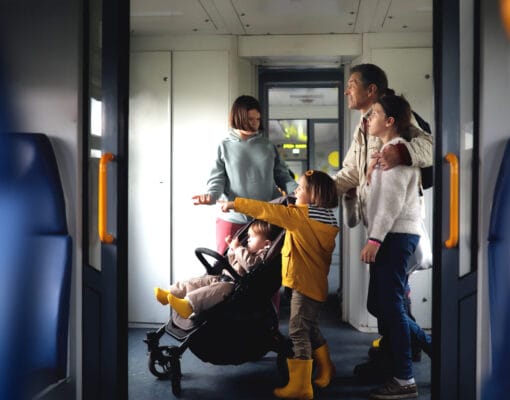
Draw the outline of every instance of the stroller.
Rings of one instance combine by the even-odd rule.
[[[207,248],[196,248],[195,254],[210,275],[220,275],[225,268],[234,278],[234,290],[224,301],[201,313],[193,321],[181,319],[174,311],[170,321],[158,329],[147,332],[144,341],[148,347],[148,365],[151,373],[161,379],[171,379],[172,393],[178,397],[181,392],[181,373],[180,358],[188,347],[202,361],[218,365],[237,365],[250,361],[258,361],[270,351],[277,352],[277,368],[284,377],[287,373],[286,359],[292,356],[292,345],[290,339],[281,334],[278,326],[278,314],[270,298],[281,288],[281,258],[280,251],[283,244],[285,231],[280,228],[279,234],[272,244],[263,262],[253,268],[245,276],[240,277],[228,262],[227,257]],[[178,346],[159,346],[159,340],[166,332],[182,344]],[[244,246],[246,243],[250,221],[238,231],[236,235]]]

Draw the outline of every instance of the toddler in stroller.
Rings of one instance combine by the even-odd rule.
[[[227,270],[219,275],[208,274],[183,281],[176,282],[168,291],[155,287],[155,298],[163,305],[169,304],[178,315],[183,318],[189,318],[195,316],[219,303],[228,297],[234,288],[235,276]],[[233,238],[227,237],[228,250],[227,255],[229,264],[240,278],[263,261],[272,241],[277,237],[275,228],[265,221],[257,220],[252,223],[248,229],[247,245],[243,246],[238,237]]]
[[[255,219],[242,227],[233,239],[228,240],[229,248],[223,256],[210,249],[199,248],[194,252],[206,269],[207,275],[172,285],[168,291],[159,288],[155,289],[156,299],[163,304],[171,304],[173,311],[171,321],[155,331],[148,332],[144,341],[148,344],[149,358],[149,371],[159,378],[170,378],[174,395],[179,395],[181,390],[181,376],[180,357],[189,346],[194,355],[203,361],[219,365],[231,364],[236,365],[249,361],[257,361],[270,351],[277,352],[277,364],[282,373],[286,373],[286,359],[292,352],[291,342],[279,332],[278,316],[271,299],[274,294],[281,287],[281,249],[285,232],[280,228]],[[181,346],[159,346],[159,340],[166,333],[181,342]]]

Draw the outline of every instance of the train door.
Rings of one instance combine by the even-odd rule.
[[[85,117],[83,165],[84,172],[83,203],[84,212],[83,221],[83,306],[82,310],[83,336],[83,375],[82,386],[84,399],[127,399],[127,176],[127,150],[128,137],[127,133],[129,65],[129,2],[117,1],[88,0],[84,4],[88,21],[85,26],[84,71],[85,112],[90,118]]]
[[[436,112],[436,163],[434,202],[434,232],[433,333],[434,351],[432,363],[432,394],[434,399],[476,399],[476,394],[477,268],[478,238],[478,155],[479,43],[479,5],[477,0],[434,1],[434,65]]]

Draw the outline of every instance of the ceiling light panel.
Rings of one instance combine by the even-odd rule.
[[[217,24],[198,0],[131,0],[131,30],[134,35],[180,34],[212,34],[225,33],[219,31],[222,27]]]
[[[274,34],[317,34],[340,33],[353,33],[359,1],[360,0],[239,0],[230,0],[247,34],[253,35]],[[219,2],[224,0],[215,0]]]

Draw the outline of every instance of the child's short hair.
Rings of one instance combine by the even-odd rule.
[[[272,225],[265,221],[259,220],[255,220],[251,223],[250,227],[255,234],[260,235],[266,239],[271,241],[275,240],[278,234],[278,229],[276,226]]]
[[[309,170],[304,173],[304,177],[307,185],[306,189],[310,196],[311,204],[312,204],[318,207],[327,208],[334,208],[338,206],[338,198],[337,189],[334,181],[327,173],[316,170]]]

